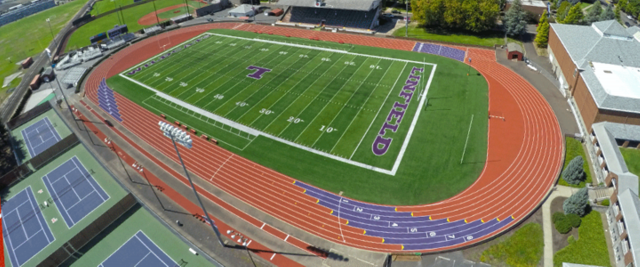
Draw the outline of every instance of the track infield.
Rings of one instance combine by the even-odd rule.
[[[415,53],[337,44],[274,36],[262,37],[253,33],[220,30],[202,35],[180,44],[125,71],[107,81],[111,88],[155,112],[169,116],[219,141],[221,146],[281,172],[337,193],[341,191],[348,196],[366,201],[388,204],[422,204],[449,198],[470,185],[480,173],[486,156],[486,120],[478,119],[472,123],[472,117],[483,118],[487,116],[487,85],[481,75],[466,76],[467,66],[457,61],[426,54],[416,57]],[[463,153],[467,164],[460,164]],[[327,168],[335,170],[327,175]],[[465,149],[467,134],[470,139]]]

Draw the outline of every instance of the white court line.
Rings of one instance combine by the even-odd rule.
[[[263,228],[266,224],[267,223],[263,223],[263,225],[259,228],[262,229],[263,229]]]
[[[54,189],[53,185],[50,181],[48,174],[43,177],[43,179],[47,178],[46,179],[52,189],[48,191],[53,191],[53,193],[59,201],[54,201],[54,204],[60,203],[64,211],[67,215],[69,219],[72,223],[72,225],[68,225],[65,219],[65,223],[69,229],[75,224],[73,221],[73,220],[68,212],[68,211],[61,200],[60,196],[58,194],[57,190]]]
[[[273,254],[270,259],[270,261],[275,257],[276,253],[273,253]]]
[[[158,249],[168,258],[173,261],[173,259],[163,250],[150,238],[145,234],[144,233],[141,229],[139,232],[140,232],[146,237],[147,237],[148,240],[152,242],[154,246]],[[175,264],[175,261],[172,263]]]
[[[286,240],[288,239],[290,235],[287,235],[284,239],[284,241],[288,241]]]

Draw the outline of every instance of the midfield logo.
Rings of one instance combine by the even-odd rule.
[[[271,71],[271,69],[264,68],[251,65],[252,66],[247,67],[248,70],[256,70],[255,72],[247,75],[247,77],[249,77],[255,79],[261,79],[263,74]]]

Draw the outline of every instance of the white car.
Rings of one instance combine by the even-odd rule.
[[[631,20],[634,18],[630,15],[627,15],[627,17],[630,21]]]

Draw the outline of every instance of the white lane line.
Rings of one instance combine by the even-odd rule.
[[[275,253],[271,256],[270,261],[275,257],[276,253]]]
[[[259,228],[262,229],[263,229],[263,228],[266,224],[267,223],[263,223],[263,225]]]
[[[284,241],[288,241],[286,240],[288,239],[290,235],[287,235],[285,239],[284,240]]]

